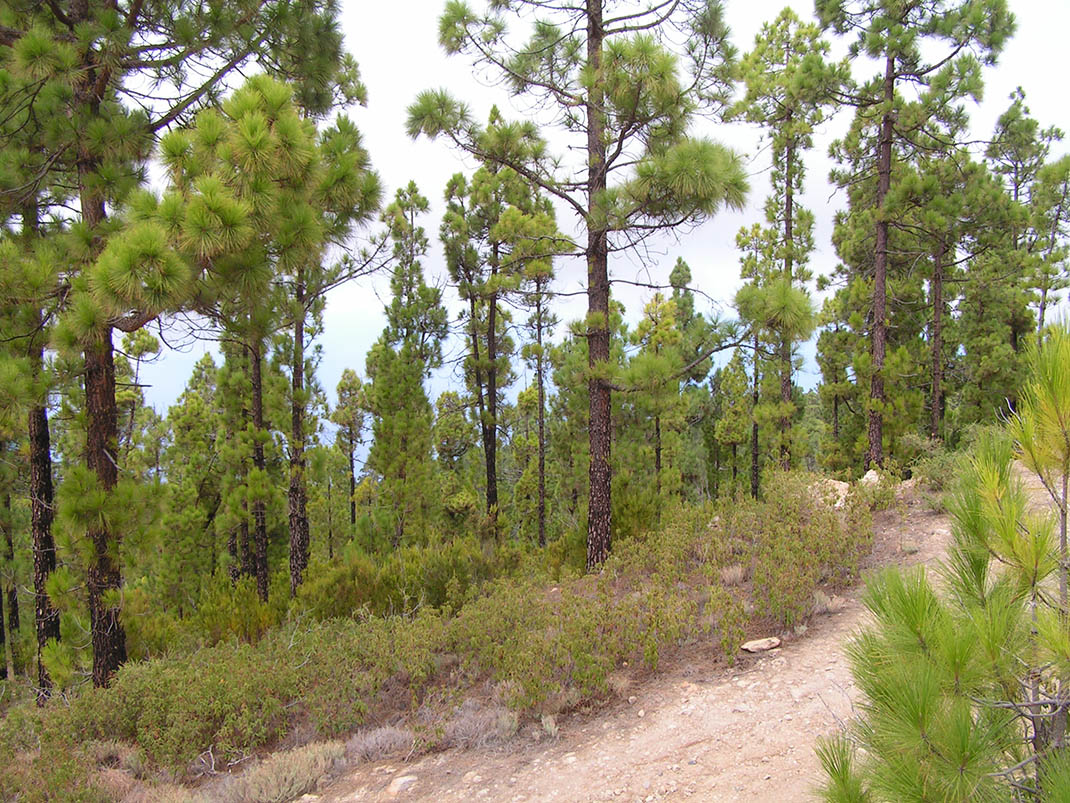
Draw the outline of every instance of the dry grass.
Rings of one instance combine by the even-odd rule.
[[[484,705],[475,700],[469,699],[463,703],[446,723],[443,734],[444,746],[466,749],[480,748],[506,741],[514,735],[518,726],[518,720],[515,713],[500,705]]]
[[[213,784],[194,799],[224,803],[285,803],[316,788],[318,782],[332,770],[345,753],[345,748],[340,741],[314,744],[288,751],[271,755],[263,761],[239,775],[227,777]]]
[[[737,563],[720,568],[720,575],[723,586],[730,587],[742,585],[745,579],[745,567],[741,564]]]
[[[346,754],[349,758],[361,761],[375,761],[397,752],[411,749],[416,738],[410,729],[391,726],[385,726],[358,731],[346,742]]]

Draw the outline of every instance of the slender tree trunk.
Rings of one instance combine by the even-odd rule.
[[[328,530],[327,537],[328,555],[329,561],[333,559],[333,518],[332,495],[332,479],[328,474],[327,483],[327,518]]]
[[[37,681],[36,702],[42,706],[51,694],[52,681],[41,660],[41,652],[49,639],[60,640],[59,613],[52,605],[46,590],[47,579],[56,567],[56,550],[52,531],[53,509],[53,486],[50,438],[46,394],[35,401],[29,410],[27,424],[30,475],[29,482],[31,545],[33,564],[34,615],[37,644]],[[35,386],[42,384],[44,349],[36,337],[31,340],[30,353],[32,380]],[[30,244],[40,235],[37,205],[30,203],[23,210],[24,235]],[[44,332],[44,319],[39,309],[34,314],[34,332]]]
[[[227,551],[231,559],[229,564],[228,571],[229,577],[232,583],[236,582],[240,574],[240,569],[238,547],[237,533],[235,529],[231,528],[228,533],[227,540]]]
[[[655,472],[655,483],[657,495],[660,501],[661,491],[662,448],[660,416],[655,415],[654,422]]]
[[[249,526],[249,509],[247,499],[243,499],[241,504],[242,512],[242,517],[239,527],[239,531],[241,558],[241,575],[248,577],[256,577],[256,566],[251,539],[251,534]]]
[[[295,291],[295,304],[298,310],[294,323],[293,341],[291,409],[290,472],[288,495],[290,535],[290,575],[291,597],[295,597],[309,560],[310,536],[307,512],[306,462],[304,454],[304,425],[305,403],[304,370],[304,338],[305,288],[302,269],[298,269]]]
[[[92,678],[94,686],[105,687],[126,659],[125,633],[121,622],[117,594],[122,585],[121,571],[118,562],[118,539],[108,529],[106,521],[96,519],[89,525],[88,534],[93,551],[88,570],[87,583],[93,656]],[[87,423],[87,465],[96,477],[101,490],[110,495],[117,483],[118,473],[116,461],[118,439],[113,350],[110,326],[96,342],[85,348],[85,380]]]
[[[3,648],[5,655],[5,663],[0,669],[0,679],[14,679],[13,658],[7,659],[10,649],[10,642],[14,637],[13,632],[9,640],[5,624],[4,595],[2,591],[2,583],[0,583],[0,644]],[[11,518],[10,501],[10,494],[4,493],[4,505],[0,513],[3,518],[3,528],[6,532],[10,527]]]
[[[352,425],[348,425],[347,435],[348,459],[349,466],[350,518],[351,528],[355,528],[357,506],[355,496],[356,487],[355,470],[355,446]]]
[[[252,407],[254,437],[253,442],[253,463],[258,475],[258,486],[262,485],[266,480],[266,462],[263,442],[261,438],[264,430],[262,389],[262,343],[258,341],[249,348],[251,361]],[[263,602],[268,600],[267,536],[266,508],[262,493],[262,489],[258,487],[257,493],[252,504],[254,527],[253,533],[254,565],[258,595]]]
[[[47,580],[56,567],[56,550],[52,532],[53,508],[53,488],[51,456],[47,409],[44,403],[35,405],[29,410],[28,423],[30,473],[29,488],[31,507],[31,533],[33,560],[35,607],[35,621],[37,641],[37,703],[42,706],[51,693],[52,681],[41,660],[41,651],[50,639],[60,640],[59,613],[52,605],[46,590]],[[35,374],[39,375],[43,354],[38,347],[34,365]]]
[[[753,371],[752,400],[751,457],[750,489],[752,498],[757,499],[759,490],[759,428],[757,418],[757,410],[760,398],[758,352],[760,344],[756,330],[753,340]]]
[[[942,394],[943,365],[942,346],[942,320],[944,308],[943,289],[943,262],[946,250],[944,241],[941,236],[934,255],[933,274],[931,286],[932,302],[931,355],[930,426],[929,438],[936,439],[941,438],[943,405]]]
[[[487,415],[483,425],[483,435],[486,470],[487,494],[487,513],[491,520],[492,533],[498,538],[497,516],[498,510],[498,496],[496,462],[497,430],[497,344],[496,332],[497,316],[497,293],[492,293],[489,300],[487,342]],[[498,258],[498,246],[494,245],[491,271],[492,279],[496,272],[494,265]]]
[[[17,588],[14,577],[14,557],[15,559],[13,532],[14,523],[12,515],[10,493],[5,493],[4,500],[5,520],[4,524],[6,549],[5,556],[11,574],[7,591],[7,605],[9,633],[13,636],[20,628],[20,618]]]
[[[587,326],[589,369],[589,495],[586,567],[589,572],[598,569],[608,556],[611,546],[611,403],[608,376],[610,349],[609,318],[608,237],[599,209],[607,186],[602,79],[600,75],[604,33],[602,17],[602,0],[587,0],[587,71],[594,78],[589,89],[586,103],[588,172],[587,189],[587,221],[588,313]]]
[[[792,374],[791,341],[785,330],[781,333],[780,352],[780,389],[782,410],[779,423],[780,435],[780,456],[781,468],[786,471],[791,469],[791,452],[790,439],[791,421],[789,413],[792,403]],[[793,266],[794,248],[793,225],[793,172],[795,153],[794,141],[789,139],[785,153],[785,167],[784,276],[789,288],[793,282]],[[789,112],[787,123],[791,123],[791,116]]]
[[[0,643],[3,647],[4,657],[4,664],[0,671],[0,679],[8,679],[13,681],[16,677],[14,665],[13,643],[15,636],[13,631],[5,635],[3,625],[4,613],[3,596],[4,595],[0,594]]]
[[[878,181],[875,203],[877,211],[871,342],[872,366],[867,432],[868,445],[863,468],[883,466],[883,408],[885,400],[884,368],[886,349],[886,295],[889,223],[884,215],[885,200],[890,188],[894,114],[891,107],[894,100],[895,72],[894,56],[889,55],[886,60],[883,100],[887,106],[881,121],[878,160]]]
[[[732,462],[733,495],[734,495],[738,480],[737,449],[737,444],[733,442],[731,446]]]
[[[538,407],[538,508],[537,512],[538,524],[538,542],[541,548],[546,545],[546,497],[545,474],[545,397],[543,339],[542,298],[540,293],[536,301],[536,337],[538,350],[536,359]]]

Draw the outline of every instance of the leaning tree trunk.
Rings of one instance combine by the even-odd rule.
[[[268,600],[267,534],[265,501],[263,497],[263,485],[266,480],[266,464],[264,444],[261,438],[264,429],[263,410],[262,365],[262,343],[258,341],[249,348],[251,360],[252,408],[254,437],[253,442],[253,463],[258,475],[257,491],[252,503],[252,509],[254,525],[253,536],[254,555],[253,560],[258,595],[263,602]]]
[[[610,355],[608,253],[607,231],[597,211],[607,186],[603,99],[603,91],[597,79],[591,83],[586,103],[588,172],[587,187],[587,225],[588,309],[587,328],[589,380],[589,497],[586,570],[591,571],[601,566],[608,556],[611,546],[611,469],[610,465],[611,427],[610,385],[607,377]],[[600,71],[604,33],[602,18],[602,0],[587,0],[587,70],[596,77]]]
[[[304,439],[305,390],[304,385],[304,338],[305,288],[302,273],[299,269],[295,291],[295,301],[298,311],[294,322],[292,366],[290,469],[288,496],[290,540],[290,575],[291,597],[295,597],[309,560],[310,537],[307,510],[307,494],[305,470]]]
[[[888,107],[882,116],[878,157],[878,179],[875,203],[877,211],[871,338],[872,370],[870,384],[870,401],[867,426],[868,445],[863,468],[883,466],[883,410],[885,399],[884,368],[886,349],[886,293],[889,226],[884,211],[885,200],[890,188],[892,146],[894,117],[891,105],[894,99],[895,67],[894,57],[890,55],[886,58],[883,98]]]

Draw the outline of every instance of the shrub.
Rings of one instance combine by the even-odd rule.
[[[383,726],[358,731],[346,742],[346,755],[360,761],[375,761],[402,750],[410,750],[415,742],[415,736],[411,730],[392,726]]]

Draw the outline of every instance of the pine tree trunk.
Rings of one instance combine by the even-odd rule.
[[[327,517],[328,531],[327,535],[328,557],[329,561],[333,559],[333,518],[332,495],[332,479],[328,474],[327,483]]]
[[[597,208],[607,187],[602,78],[600,74],[604,33],[601,0],[587,0],[587,70],[595,79],[589,89],[586,103],[588,174],[587,188],[588,236],[586,255],[588,271],[588,317],[587,324],[589,379],[589,495],[586,567],[589,572],[598,569],[608,556],[611,546],[611,423],[610,388],[607,377],[610,353],[609,316],[608,241],[606,229]]]
[[[20,619],[17,589],[14,577],[14,547],[13,532],[14,522],[12,516],[10,494],[5,492],[4,499],[5,520],[4,524],[6,548],[5,555],[9,571],[11,574],[7,591],[7,605],[9,634],[13,636],[20,628]]]
[[[942,381],[943,376],[942,337],[942,318],[944,309],[943,290],[943,262],[946,249],[942,237],[938,243],[934,257],[933,274],[931,286],[932,302],[931,357],[930,424],[930,438],[939,440],[942,427],[943,399]]]
[[[779,423],[780,435],[780,456],[781,468],[786,471],[791,469],[790,435],[791,421],[788,413],[792,404],[792,377],[791,342],[786,332],[782,332],[780,347],[780,389],[782,410]],[[784,237],[785,241],[784,276],[790,288],[793,282],[793,262],[794,250],[793,227],[793,164],[795,156],[794,142],[789,139],[785,153],[785,204]],[[787,119],[790,126],[791,118],[790,112]]]
[[[50,438],[46,397],[29,409],[27,424],[30,475],[29,482],[31,545],[33,563],[34,617],[37,642],[37,679],[36,702],[42,706],[51,694],[52,681],[41,660],[41,652],[49,639],[60,640],[59,613],[52,605],[46,590],[47,579],[56,567],[56,550],[52,531],[53,509],[53,482]],[[38,207],[30,202],[23,210],[24,235],[30,244],[39,235]],[[31,342],[31,364],[32,378],[35,385],[41,382],[44,362],[44,348],[35,337]],[[43,332],[45,320],[38,309],[34,315],[34,331]]]
[[[878,159],[878,181],[875,203],[877,211],[871,342],[872,366],[867,432],[868,445],[863,468],[883,466],[883,409],[885,398],[884,370],[886,347],[886,295],[888,244],[888,222],[884,215],[885,198],[890,190],[892,146],[894,116],[891,106],[894,100],[895,68],[894,56],[889,55],[886,60],[883,101],[889,106],[882,115]]]
[[[355,528],[356,520],[356,510],[357,508],[355,496],[356,487],[355,472],[355,448],[352,425],[348,425],[347,431],[348,460],[349,466],[350,510],[350,518],[351,528]]]
[[[60,640],[59,613],[52,605],[46,590],[47,580],[56,567],[56,550],[52,532],[53,506],[53,482],[47,407],[43,404],[32,406],[28,415],[28,423],[30,474],[29,487],[31,507],[31,531],[35,604],[35,622],[37,641],[37,703],[42,706],[51,693],[52,681],[41,660],[41,651],[50,639]],[[43,353],[38,349],[34,364],[35,373],[39,373]]]
[[[498,508],[498,495],[496,461],[497,433],[497,416],[498,346],[496,334],[498,292],[492,292],[489,299],[487,342],[487,418],[483,428],[484,451],[486,460],[487,502],[487,513],[491,520],[491,528],[497,540],[498,534],[497,520]],[[492,281],[495,281],[499,256],[499,246],[495,243],[492,248],[490,271]]]
[[[753,373],[752,400],[751,457],[750,490],[752,498],[757,499],[759,490],[759,428],[757,418],[757,410],[760,398],[758,354],[760,343],[756,332],[753,339]]]
[[[117,597],[122,584],[121,571],[116,562],[118,549],[117,538],[108,531],[106,522],[96,519],[87,528],[93,552],[88,569],[87,583],[93,656],[92,680],[96,687],[106,687],[114,674],[126,660],[125,632],[121,623]],[[88,468],[94,473],[101,490],[110,495],[117,483],[118,473],[116,461],[118,438],[113,349],[109,327],[97,342],[85,348],[85,381],[87,424],[86,443]]]
[[[253,462],[260,475],[259,482],[263,483],[266,478],[266,461],[262,437],[264,426],[263,416],[262,359],[262,343],[258,341],[250,348],[252,393],[252,409],[254,434],[253,447]],[[268,582],[266,505],[259,488],[257,494],[253,501],[252,509],[254,525],[253,535],[254,561],[253,559],[258,594],[261,600],[266,602],[268,598]]]
[[[240,574],[240,569],[238,548],[237,533],[232,527],[228,532],[227,541],[227,551],[230,558],[228,569],[229,577],[232,583],[236,582]]]
[[[545,397],[543,339],[542,304],[542,298],[540,294],[536,301],[536,335],[538,351],[536,360],[538,405],[538,542],[541,548],[546,545],[546,496],[545,473]]]
[[[241,559],[241,574],[246,577],[256,577],[256,568],[249,525],[249,515],[248,500],[242,499],[242,517],[239,528]]]
[[[10,647],[5,624],[4,595],[2,591],[2,584],[0,584],[0,644],[3,648],[6,655]],[[0,514],[4,517],[3,527],[6,532],[10,527],[11,515],[9,494],[4,494],[4,506]],[[0,679],[14,679],[13,661],[5,661],[4,665],[0,667]]]
[[[4,613],[3,595],[0,593],[0,643],[3,647],[4,657],[4,664],[0,671],[0,679],[6,679],[14,681],[16,677],[14,665],[13,642],[15,637],[13,632],[5,634],[3,625]]]
[[[290,471],[288,495],[290,539],[290,575],[291,597],[295,597],[309,560],[310,536],[307,512],[307,493],[305,472],[304,439],[305,390],[304,385],[304,340],[305,286],[303,280],[303,271],[298,269],[294,300],[298,310],[294,323],[292,372],[290,460]]]

